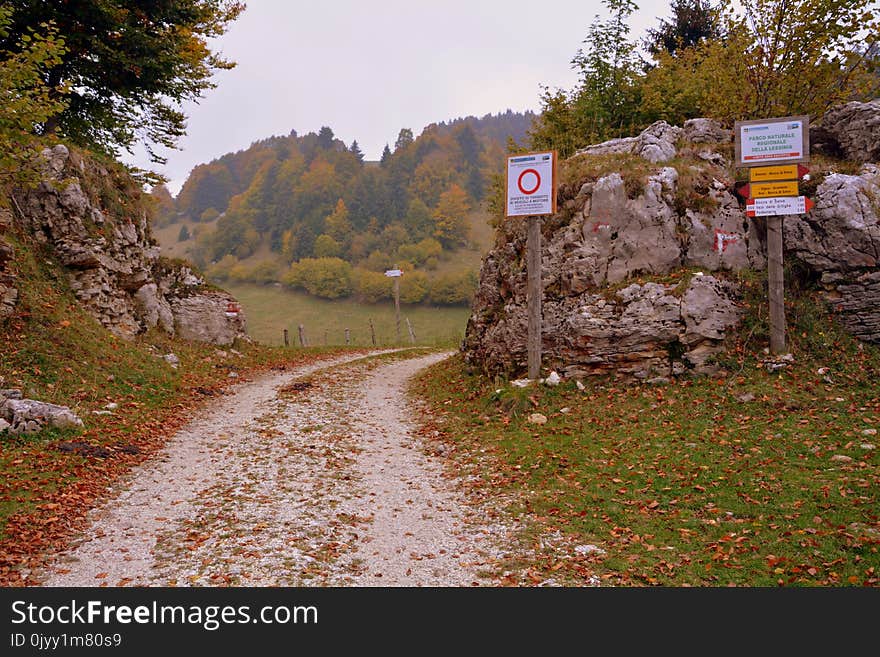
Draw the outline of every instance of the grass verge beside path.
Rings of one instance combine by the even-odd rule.
[[[523,544],[536,547],[538,556],[529,563],[507,563],[509,585],[551,582],[584,586],[594,574],[606,585],[727,586],[877,586],[880,569],[880,384],[880,353],[876,348],[856,345],[851,339],[827,337],[819,356],[799,355],[792,368],[769,374],[754,357],[732,358],[720,377],[687,378],[667,385],[628,384],[608,379],[586,381],[583,392],[570,380],[553,389],[544,386],[522,389],[470,372],[459,356],[437,364],[418,377],[413,391],[428,401],[438,419],[435,429],[448,442],[457,472],[475,475],[484,494],[512,500],[506,512],[527,520]],[[528,423],[532,412],[547,416],[546,425]]]
[[[21,388],[25,395],[73,407],[86,424],[82,431],[44,431],[33,436],[4,436],[0,444],[0,586],[21,585],[46,552],[59,548],[81,525],[87,510],[105,493],[108,486],[156,451],[191,418],[194,411],[228,387],[269,369],[282,370],[347,353],[367,353],[366,349],[322,348],[291,350],[244,343],[232,348],[174,341],[157,332],[132,342],[110,338],[92,319],[73,310],[73,320],[44,321],[19,335],[0,335],[0,342],[14,346],[0,354],[0,368],[5,378],[4,386]],[[181,362],[175,370],[161,357],[172,351]],[[118,405],[108,414],[106,404]]]

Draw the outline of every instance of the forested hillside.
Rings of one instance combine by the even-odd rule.
[[[506,153],[507,140],[523,141],[535,115],[508,111],[500,114],[457,119],[428,126],[416,139],[410,129],[402,129],[393,145],[386,146],[379,162],[366,162],[356,141],[347,146],[326,126],[317,133],[271,137],[194,169],[175,201],[163,186],[152,192],[159,207],[159,226],[181,224],[180,231],[172,231],[179,242],[189,242],[186,253],[216,279],[259,282],[279,281],[322,297],[335,298],[353,295],[370,302],[389,295],[391,285],[381,272],[394,265],[409,271],[401,285],[404,302],[460,303],[469,300],[476,277],[475,268],[440,267],[454,252],[475,247],[474,222],[486,222],[480,206],[488,184]]]

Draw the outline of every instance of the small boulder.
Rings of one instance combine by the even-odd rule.
[[[731,141],[732,137],[732,132],[723,128],[719,122],[711,119],[703,118],[695,118],[685,121],[683,128],[683,136],[685,140],[694,143],[726,143]]]
[[[171,367],[176,369],[180,363],[179,358],[174,353],[164,354],[163,358]]]
[[[831,457],[830,461],[841,463],[850,463],[853,459],[846,455],[836,454]]]
[[[556,371],[551,371],[547,378],[543,379],[543,383],[548,386],[553,387],[557,386],[561,382],[561,378]]]
[[[83,422],[70,408],[29,399],[7,399],[0,408],[0,415],[11,425],[11,433],[35,433],[44,427],[61,428],[61,429],[83,427]]]
[[[541,425],[546,424],[548,420],[546,416],[540,413],[534,413],[528,416],[528,423],[533,424]]]

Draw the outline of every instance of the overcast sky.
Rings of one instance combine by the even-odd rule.
[[[197,105],[187,106],[188,133],[179,143],[181,150],[167,152],[168,164],[158,169],[170,179],[169,187],[175,195],[193,167],[270,136],[316,131],[327,124],[348,146],[356,138],[367,159],[378,159],[385,144],[393,143],[401,127],[411,128],[417,136],[427,124],[469,115],[481,116],[506,110],[538,110],[541,85],[570,89],[577,79],[569,64],[595,15],[605,13],[599,0],[374,0],[332,0],[326,1],[248,0],[246,10],[214,46],[227,58],[237,62],[237,68],[215,74],[217,86]],[[669,0],[642,0],[632,23],[634,36],[669,14]],[[150,169],[146,158],[137,154],[126,161]]]

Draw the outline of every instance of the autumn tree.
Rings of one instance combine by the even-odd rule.
[[[872,55],[877,47],[880,29],[872,0],[745,0],[736,4],[728,0],[720,24],[723,36],[715,39],[705,39],[696,45],[676,52],[675,56],[660,52],[657,67],[648,75],[643,89],[645,111],[661,117],[686,118],[697,114],[716,118],[729,124],[735,120],[799,114],[818,116],[835,104],[868,96],[874,86]]]
[[[467,243],[468,233],[467,215],[469,211],[469,206],[467,194],[459,185],[453,184],[445,191],[441,195],[433,215],[435,221],[434,232],[434,237],[446,247],[454,247],[463,245]]]
[[[153,208],[153,227],[160,227],[172,223],[176,217],[176,203],[170,192],[164,184],[153,186],[149,196],[152,202]]]
[[[405,149],[407,146],[413,143],[414,139],[413,131],[408,128],[401,128],[394,147],[395,152]]]
[[[481,200],[485,190],[485,180],[481,168],[481,158],[483,147],[473,129],[469,124],[465,124],[454,135],[461,151],[464,162],[465,187],[471,197],[476,200]]]
[[[342,253],[342,249],[340,243],[328,234],[320,234],[315,240],[313,250],[315,258],[338,258]]]
[[[403,223],[413,237],[430,237],[433,233],[433,219],[430,208],[419,198],[415,198],[410,201]]]
[[[647,36],[644,41],[646,49],[653,55],[663,52],[674,54],[678,50],[692,48],[707,39],[718,39],[721,35],[717,11],[708,0],[672,0],[670,7],[672,14],[669,18],[661,19],[657,28],[647,29]]]
[[[198,221],[204,212],[212,208],[216,211],[227,208],[231,198],[236,194],[236,190],[231,173],[225,164],[217,162],[196,166],[192,171],[182,187],[178,196],[178,203],[180,207],[186,208],[193,219]]]
[[[350,146],[349,150],[361,164],[364,162],[364,155],[358,144],[357,140],[354,140]]]
[[[317,140],[318,147],[324,150],[329,150],[334,146],[335,138],[333,130],[329,127],[323,126],[318,133]]]
[[[380,160],[380,166],[385,167],[388,163],[392,155],[391,151],[388,144],[386,144],[382,152]]]
[[[45,133],[54,132],[77,143],[94,147],[115,154],[122,148],[129,149],[135,141],[142,139],[154,161],[164,161],[155,151],[155,146],[172,147],[185,132],[185,116],[181,109],[181,103],[197,100],[216,85],[211,80],[214,71],[231,68],[233,64],[212,52],[207,40],[220,36],[244,8],[244,3],[233,0],[164,0],[160,2],[131,2],[120,0],[92,0],[88,2],[60,0],[5,0],[3,7],[12,11],[9,27],[0,34],[0,51],[23,53],[29,48],[23,40],[37,25],[51,23],[65,42],[66,50],[54,52],[51,59],[44,59],[39,73],[49,101],[61,101],[60,88],[68,90],[66,106],[56,105],[41,118],[39,130]]]
[[[34,128],[65,109],[66,102],[63,96],[66,89],[50,86],[46,81],[46,71],[58,65],[65,53],[64,43],[53,26],[43,23],[15,36],[11,35],[12,8],[4,4],[0,9],[0,182],[28,183],[37,181],[36,153],[39,147],[33,136]]]
[[[637,46],[629,37],[630,29],[628,20],[637,8],[633,0],[602,0],[610,14],[610,18],[603,20],[596,16],[583,42],[584,46],[577,51],[571,63],[580,76],[579,85],[571,92],[545,89],[542,95],[542,114],[530,132],[533,144],[537,148],[557,148],[563,157],[569,155],[578,147],[629,133],[638,122],[637,114],[643,65],[637,53]]]
[[[340,198],[337,202],[333,212],[324,219],[324,229],[326,234],[339,244],[349,244],[352,238],[353,229],[349,217],[349,213],[344,200]]]

